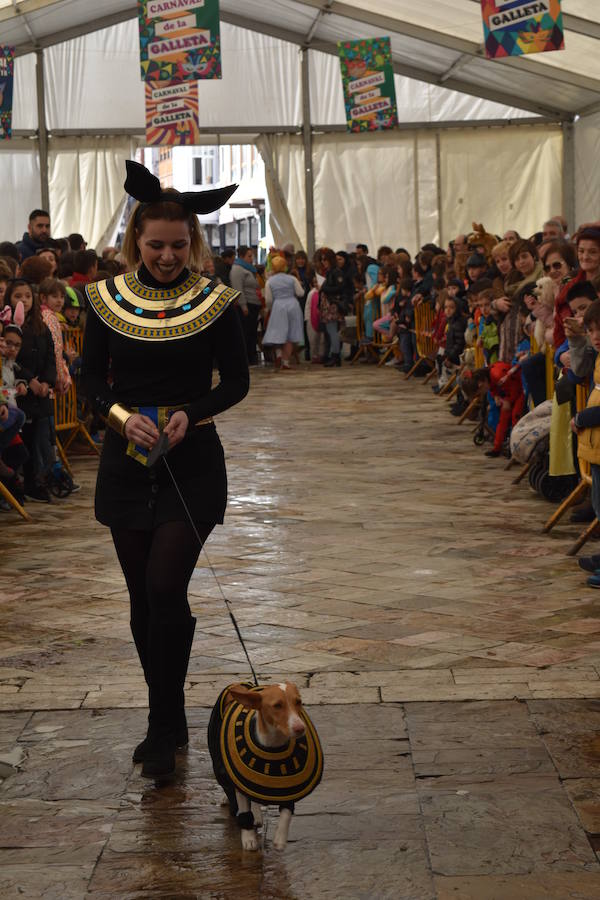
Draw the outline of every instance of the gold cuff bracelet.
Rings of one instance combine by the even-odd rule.
[[[125,427],[128,420],[134,414],[131,410],[119,403],[115,403],[110,408],[107,420],[109,426],[119,433],[123,438],[125,435]]]

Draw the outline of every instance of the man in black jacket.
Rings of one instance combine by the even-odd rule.
[[[40,209],[35,209],[30,213],[28,226],[28,230],[24,233],[22,241],[18,242],[16,245],[21,257],[22,261],[37,254],[37,251],[46,247],[51,238],[51,234],[50,217],[47,211]]]

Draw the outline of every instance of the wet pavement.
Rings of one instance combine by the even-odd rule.
[[[272,850],[277,811],[269,810],[258,854],[244,853],[213,778],[205,735],[209,712],[223,686],[248,675],[244,658],[205,558],[198,562],[190,597],[198,622],[187,688],[191,742],[171,786],[159,788],[142,780],[129,758],[145,727],[145,689],[129,633],[127,597],[107,532],[91,516],[95,461],[83,457],[75,466],[83,490],[70,501],[32,509],[33,525],[2,513],[2,573],[0,599],[0,898],[213,898],[455,900],[593,900],[600,892],[600,604],[565,551],[578,531],[566,522],[546,537],[540,529],[551,508],[473,446],[467,425],[459,428],[441,401],[419,382],[405,383],[395,371],[347,367],[279,375],[253,370],[253,388],[245,404],[221,417],[219,426],[228,459],[231,498],[226,524],[211,537],[206,549],[231,602],[262,681],[296,680],[325,747],[325,776],[317,791],[298,804],[285,854]]]

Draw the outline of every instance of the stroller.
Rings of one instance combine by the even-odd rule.
[[[578,480],[577,475],[551,476],[549,472],[550,458],[550,432],[552,408],[552,401],[548,399],[522,418],[513,429],[510,439],[511,456],[523,465],[530,464],[528,475],[529,483],[532,489],[549,502],[560,503],[574,490]]]

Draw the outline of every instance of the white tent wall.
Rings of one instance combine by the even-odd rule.
[[[145,123],[143,83],[140,78],[138,28],[135,19],[50,47],[44,51],[47,121],[48,129],[113,129],[139,127],[143,128]]]
[[[367,243],[372,250],[381,244],[402,245],[413,253],[426,242],[447,242],[459,233],[471,231],[473,221],[483,222],[489,230],[499,234],[511,226],[526,236],[540,229],[545,219],[562,210],[562,135],[561,128],[508,126],[490,129],[452,129],[435,133],[419,131],[388,132],[377,135],[317,134],[313,138],[316,244],[342,248],[355,241]],[[303,245],[305,240],[304,155],[300,136],[271,136],[285,205]],[[283,224],[274,234],[280,243],[295,239]],[[438,174],[438,139],[441,167]]]
[[[600,146],[600,111],[594,115],[582,118],[575,124],[575,187],[576,209],[576,224],[600,220],[600,176],[598,170],[598,150]]]
[[[123,201],[123,183],[126,159],[135,157],[136,143],[131,138],[96,137],[91,147],[89,138],[56,138],[51,140],[49,157],[50,179],[50,205],[53,235],[62,236],[78,231],[84,235],[90,246],[102,250],[100,244]]]
[[[39,160],[35,143],[31,142],[33,146],[29,149],[14,149],[9,152],[0,152],[0,182],[4,187],[2,201],[2,220],[0,232],[0,240],[19,241],[27,228],[29,214],[33,209],[41,207]],[[6,186],[19,186],[18,189],[6,189]]]
[[[485,130],[470,130],[442,131],[440,148],[442,197],[442,241],[447,242],[458,234],[471,231],[473,222],[483,223],[488,231],[500,234],[512,227],[525,236],[540,230],[545,220],[562,212],[562,130],[548,125],[541,127],[504,127]]]

